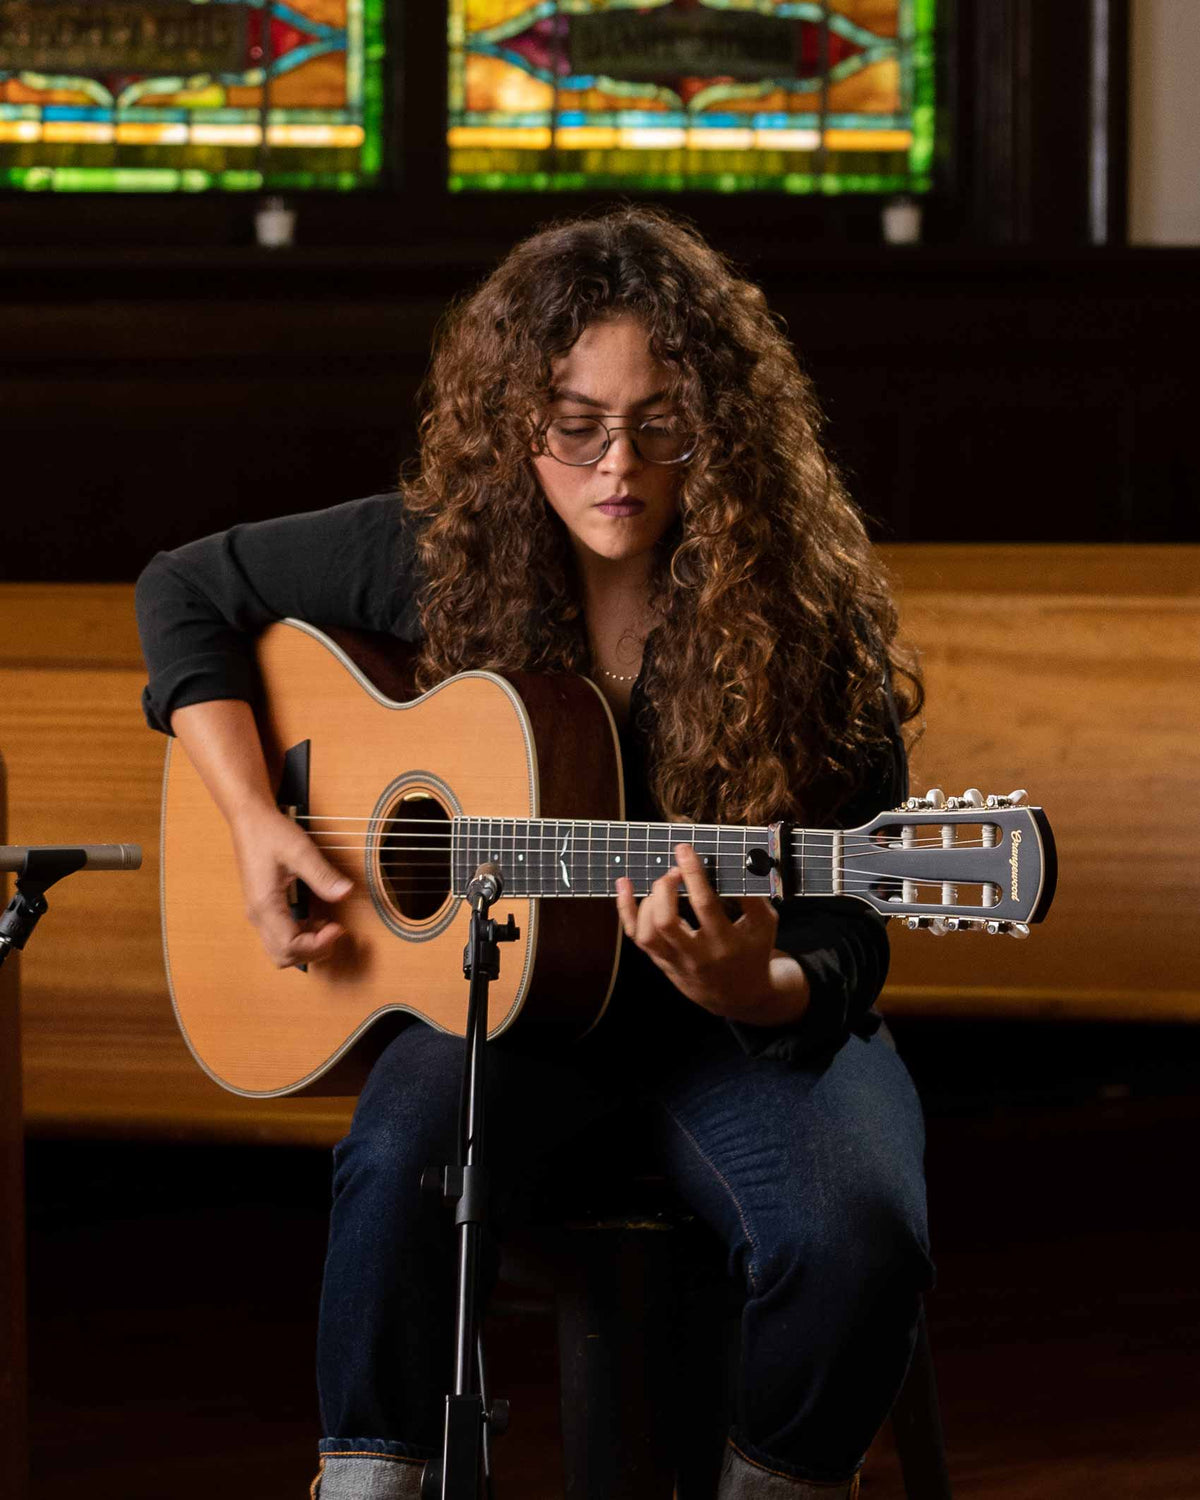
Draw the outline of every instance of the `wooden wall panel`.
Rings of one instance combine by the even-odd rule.
[[[1049,918],[1026,943],[967,934],[939,940],[897,929],[886,1005],[892,1012],[1026,1018],[1200,1020],[1200,876],[1190,846],[1200,819],[1200,548],[906,546],[884,549],[898,581],[904,626],[923,651],[929,689],[926,732],[914,755],[914,785],[1006,791],[1022,784],[1049,812],[1060,844],[1060,892]],[[350,1110],[344,1101],[241,1100],[203,1077],[175,1031],[163,974],[157,916],[157,828],[162,741],[143,727],[138,702],[142,678],[127,586],[0,586],[0,737],[10,763],[13,841],[141,842],[147,861],[137,874],[77,874],[60,887],[25,959],[26,1108],[33,1129],[325,1142],[341,1134]],[[214,934],[213,963],[221,962],[220,934]]]
[[[45,581],[131,581],[152,552],[240,521],[314,508],[390,488],[415,447],[419,389],[438,321],[450,302],[482,278],[504,245],[466,236],[443,255],[403,238],[358,251],[301,247],[283,255],[249,250],[17,252],[0,246],[0,434],[9,507],[0,575]],[[833,246],[760,235],[745,244],[717,239],[761,286],[791,337],[829,417],[826,439],[880,538],[901,542],[1200,542],[1200,462],[1191,439],[1191,415],[1200,405],[1198,254],[1191,249],[1092,253]]]

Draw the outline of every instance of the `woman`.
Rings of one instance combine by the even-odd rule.
[[[916,714],[921,690],[894,646],[895,614],[858,517],[819,445],[816,402],[761,294],[688,228],[659,210],[627,207],[551,227],[524,242],[445,321],[431,371],[418,470],[399,494],[239,528],[155,558],[138,584],[150,723],[179,736],[230,824],[250,916],[277,965],[321,961],[342,935],[335,919],[295,925],[284,892],[295,875],[333,905],[351,888],[274,804],[253,722],[252,635],[279,616],[386,631],[421,645],[420,687],[467,668],[586,672],[607,696],[622,734],[629,817],[762,824],[778,819],[853,825],[905,795],[900,722]],[[744,899],[733,915],[714,897],[691,847],[679,844],[674,866],[639,904],[626,881],[615,882],[626,945],[610,1014],[587,1041],[562,1055],[534,1054],[514,1032],[489,1049],[490,1120],[498,1221],[510,1221],[561,1143],[618,1109],[647,1110],[645,1152],[724,1242],[730,1271],[745,1293],[736,1415],[720,1484],[721,1500],[856,1494],[858,1466],[907,1368],[920,1291],[929,1284],[919,1108],[908,1076],[870,1011],[887,971],[884,925],[857,901]],[[317,1360],[322,1408],[320,1500],[417,1496],[423,1461],[439,1448],[452,1315],[451,1224],[417,1199],[421,1168],[451,1158],[462,1043],[414,1022],[386,1050],[364,1088],[349,1136],[339,1145]]]

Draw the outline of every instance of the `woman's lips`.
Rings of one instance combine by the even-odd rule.
[[[615,517],[629,517],[641,513],[645,508],[645,503],[630,497],[615,497],[598,503],[595,508],[607,515]]]

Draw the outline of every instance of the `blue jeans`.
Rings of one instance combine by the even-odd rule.
[[[616,1111],[636,1106],[650,1118],[644,1155],[723,1241],[729,1272],[744,1293],[734,1438],[749,1458],[801,1479],[833,1483],[853,1475],[900,1387],[911,1355],[920,1294],[932,1284],[926,1225],[921,1109],[911,1080],[884,1031],[798,1065],[747,1057],[726,1026],[671,992],[677,1004],[653,1000],[661,1026],[646,1026],[629,1000],[584,1043],[552,1054],[538,1051],[515,1034],[489,1044],[487,1121],[495,1225],[500,1235],[520,1218],[540,1179],[572,1138]],[[414,1022],[384,1051],[367,1082],[348,1135],[335,1149],[334,1199],[320,1323],[318,1365],[325,1472],[372,1454],[425,1459],[440,1448],[445,1393],[450,1389],[455,1265],[452,1215],[418,1192],[422,1169],[454,1160],[463,1043]]]

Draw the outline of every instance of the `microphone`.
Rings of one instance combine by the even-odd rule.
[[[503,888],[502,872],[499,865],[494,862],[487,861],[480,864],[467,888],[467,898],[473,906],[481,900],[489,907],[500,898]]]
[[[84,856],[83,862],[76,868],[96,870],[136,870],[142,865],[142,851],[140,846],[131,844],[107,845],[64,845],[18,846],[0,845],[0,871],[24,872],[28,855],[76,854]]]

